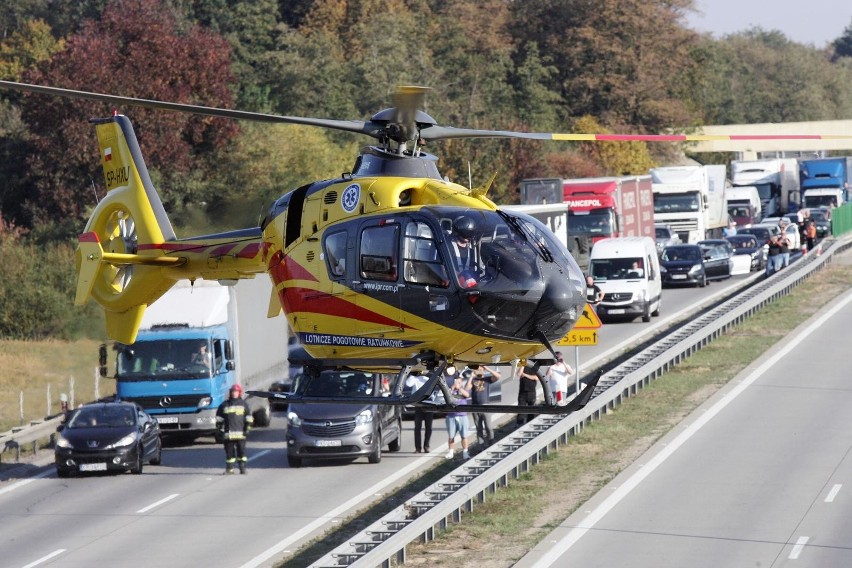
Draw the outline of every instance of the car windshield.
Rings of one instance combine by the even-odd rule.
[[[662,256],[662,260],[667,261],[687,260],[696,261],[701,260],[700,247],[670,247],[665,249]]]
[[[90,408],[84,407],[76,411],[69,420],[67,424],[67,428],[123,428],[135,425],[135,413],[130,407],[124,406],[102,408],[100,407],[94,407]]]
[[[372,373],[341,371],[323,371],[320,376],[303,383],[302,394],[306,396],[329,397],[366,398],[380,396],[376,389],[377,375]]]
[[[742,229],[740,232],[754,235],[758,238],[762,240],[767,240],[770,234],[768,229],[752,228],[748,228],[746,229]]]
[[[730,240],[731,244],[735,250],[747,249],[752,248],[756,248],[757,244],[755,238],[745,237],[739,238],[731,238]]]

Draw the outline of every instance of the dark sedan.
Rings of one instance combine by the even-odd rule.
[[[727,240],[722,239],[720,240],[710,240],[700,241],[696,244],[701,247],[703,253],[706,275],[708,280],[722,279],[726,279],[731,277],[733,266],[733,248]]]
[[[766,265],[766,255],[764,243],[758,240],[754,235],[746,234],[738,235],[727,237],[733,248],[735,255],[747,255],[750,259],[750,270],[755,271],[764,270]]]
[[[120,472],[129,470],[136,475],[142,473],[144,463],[160,465],[162,450],[159,427],[156,421],[140,407],[128,402],[107,402],[86,405],[74,410],[58,429],[59,434],[55,446],[55,465],[58,477],[68,477],[73,471],[78,473],[111,471]]]
[[[671,246],[664,249],[660,259],[662,281],[662,285],[691,285],[703,287],[707,285],[707,275],[705,270],[703,250],[698,245],[687,244]]]

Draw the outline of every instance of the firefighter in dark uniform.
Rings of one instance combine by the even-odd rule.
[[[246,437],[253,424],[253,417],[247,404],[241,397],[243,388],[238,384],[234,384],[230,390],[230,396],[218,407],[216,419],[217,428],[224,439],[224,447],[226,455],[226,474],[233,474],[235,462],[238,466],[241,474],[246,474],[247,457],[245,452]]]

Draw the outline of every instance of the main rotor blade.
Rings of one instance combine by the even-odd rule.
[[[363,134],[379,139],[386,133],[386,125],[369,121],[341,120],[278,115],[136,98],[0,80],[0,86],[19,91],[99,101],[126,105],[219,117],[273,123],[286,123],[321,127]],[[436,140],[460,138],[507,138],[564,141],[634,141],[657,142],[722,141],[779,140],[841,140],[852,139],[852,135],[786,134],[772,135],[713,135],[691,134],[594,134],[548,133],[470,129],[430,125],[422,128],[420,137],[425,140]],[[397,121],[407,129],[414,128],[414,119],[427,89],[423,87],[401,87],[395,96]]]
[[[0,81],[0,86],[19,91],[106,102],[121,105],[126,105],[219,117],[274,123],[285,123],[315,126],[364,134],[378,138],[381,127],[370,122],[349,120],[339,120],[303,117],[295,117],[211,107],[105,94],[7,81]]]
[[[439,126],[424,127],[421,131],[421,138],[425,140],[435,140],[465,138],[508,138],[563,141],[634,141],[657,142],[710,141],[727,140],[821,140],[852,139],[852,135],[787,134],[771,135],[712,135],[690,134],[587,134],[565,133],[545,133],[468,129]]]

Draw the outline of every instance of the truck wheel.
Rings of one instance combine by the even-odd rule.
[[[254,425],[258,427],[268,427],[271,422],[271,411],[269,405],[264,405],[261,409],[257,410],[254,415]]]
[[[654,317],[658,317],[660,314],[661,305],[661,301],[659,301],[656,308],[651,314]]]
[[[642,321],[647,323],[651,321],[650,305],[650,301],[646,303],[642,317]]]
[[[298,457],[288,455],[287,459],[289,467],[292,468],[300,468],[302,465],[302,459]]]

